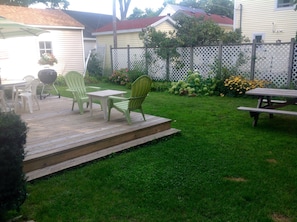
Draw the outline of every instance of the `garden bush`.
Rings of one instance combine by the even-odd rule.
[[[125,85],[129,82],[128,73],[128,69],[122,69],[118,70],[115,70],[109,78],[109,81],[116,84],[121,85]]]
[[[145,74],[144,72],[137,69],[133,69],[129,70],[127,68],[125,69],[115,70],[109,78],[109,81],[116,84],[121,85],[125,85],[129,88],[130,88],[130,84],[134,82],[137,78]]]
[[[199,95],[214,95],[214,91],[216,87],[217,81],[215,78],[211,78],[211,77],[204,78],[200,75],[198,71],[188,71],[188,76],[186,80],[181,80],[177,82],[172,82],[171,87],[168,92],[178,95],[196,96]]]
[[[65,79],[63,75],[58,75],[56,81],[55,80],[55,85],[62,86],[66,86],[66,84]]]
[[[93,77],[98,78],[102,77],[103,71],[103,65],[99,57],[95,52],[91,53],[87,66],[87,70],[89,74],[89,76]]]
[[[5,216],[9,211],[14,210],[19,210],[20,206],[24,203],[27,195],[26,190],[26,183],[25,176],[23,172],[23,160],[25,155],[24,150],[24,146],[26,142],[27,128],[26,124],[23,122],[19,116],[13,113],[6,113],[0,112],[0,142],[1,140],[0,149],[0,216],[0,221],[2,221]]]

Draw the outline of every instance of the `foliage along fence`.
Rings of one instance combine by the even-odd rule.
[[[297,44],[293,39],[288,43],[257,43],[255,42],[247,44],[230,45],[204,46],[194,47],[178,48],[177,50],[180,56],[177,58],[170,58],[170,54],[166,60],[159,56],[154,48],[137,47],[111,48],[111,62],[113,71],[125,68],[143,71],[155,80],[164,81],[176,81],[185,79],[189,70],[195,71],[196,70],[204,77],[219,75],[223,75],[227,69],[231,75],[241,75],[248,79],[254,80],[266,80],[270,82],[276,87],[282,87],[286,88],[294,86],[297,87]]]

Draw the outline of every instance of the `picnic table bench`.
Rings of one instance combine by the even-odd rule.
[[[259,97],[258,98],[258,103],[256,107],[247,107],[241,106],[236,109],[244,111],[248,111],[250,112],[250,116],[254,118],[253,125],[254,126],[256,126],[259,118],[260,113],[268,113],[271,119],[273,116],[273,114],[277,114],[290,115],[297,116],[297,111],[292,111],[276,109],[279,108],[284,107],[288,105],[296,105],[297,103],[297,90],[282,89],[260,88],[255,88],[257,89],[253,89],[246,92],[247,95],[251,95]],[[272,96],[287,98],[289,98],[286,100],[271,100]]]

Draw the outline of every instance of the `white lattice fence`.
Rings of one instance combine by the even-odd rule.
[[[130,55],[129,61],[130,59],[130,66],[129,64],[130,69],[142,71],[145,71],[146,67],[145,60],[146,59],[145,56],[146,56],[145,52],[145,48],[131,48],[130,50],[129,57]]]
[[[248,78],[250,77],[251,63],[251,59],[252,45],[250,44],[246,44],[244,45],[234,45],[222,46],[222,66],[223,68],[227,68],[228,70],[232,70],[236,73],[232,73],[235,75],[240,75],[244,76]]]
[[[152,48],[148,48],[146,57],[148,64],[148,74],[152,79],[162,81],[162,80],[166,80],[166,61],[160,57],[156,54],[154,49]]]
[[[296,88],[297,86],[297,44],[295,44],[294,49],[293,57],[292,72],[292,82],[295,86]]]
[[[256,51],[255,70],[254,79],[266,80],[270,82],[275,86],[280,87],[287,86],[288,80],[288,71],[290,44],[267,44],[263,45],[259,45]]]
[[[120,49],[112,50],[113,66],[113,70],[117,70],[125,68],[129,67],[128,66],[128,58],[127,49],[125,48],[118,48]]]
[[[213,71],[217,63],[219,54],[219,47],[217,46],[210,46],[206,47],[202,46],[201,47],[197,47],[193,48],[193,69],[198,71],[203,77],[207,77],[214,74]]]
[[[291,79],[293,84],[297,87],[297,44],[294,45],[294,50],[293,61],[290,61],[290,43],[282,43],[280,44],[248,44],[234,45],[212,46],[203,46],[191,48],[178,48],[179,58],[171,58],[168,65],[168,70],[166,70],[166,60],[157,55],[153,48],[121,48],[112,50],[113,62],[113,70],[117,69],[130,67],[130,69],[137,69],[145,71],[155,80],[162,80],[176,81],[185,79],[189,70],[198,70],[202,76],[207,77],[210,75],[214,76],[218,69],[219,59],[221,58],[222,68],[234,71],[234,75],[242,75],[247,78],[251,78],[261,80],[267,80],[277,87],[282,87],[287,86],[289,78],[288,76],[290,72],[288,71],[289,63],[292,62],[292,75]],[[255,50],[255,63],[252,59],[252,54]],[[250,72],[254,70],[254,74]],[[220,56],[221,49],[221,57]]]
[[[170,71],[169,80],[172,81],[185,80],[187,76],[188,72],[191,68],[190,63],[191,57],[191,53],[190,48],[178,48],[177,51],[179,53],[180,57],[178,58],[174,58],[170,60]]]

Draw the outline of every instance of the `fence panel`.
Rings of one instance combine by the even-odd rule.
[[[155,80],[166,80],[173,81],[184,80],[187,76],[189,70],[197,70],[203,77],[214,76],[219,70],[219,66],[232,71],[231,73],[235,75],[242,75],[246,78],[253,78],[259,80],[265,80],[269,81],[276,87],[288,87],[288,81],[292,80],[289,85],[297,87],[297,44],[284,43],[268,44],[252,44],[230,45],[208,46],[202,46],[191,48],[187,47],[183,48],[178,48],[179,58],[169,58],[169,64],[166,63],[166,59],[160,57],[153,48],[124,48],[112,49],[112,59],[113,69],[127,68],[144,70]],[[292,44],[294,46],[292,61],[290,55],[290,48]],[[252,59],[252,51],[256,50],[256,57]],[[289,67],[292,67],[292,71],[288,71]],[[250,72],[254,70],[254,74]]]
[[[232,70],[234,75],[241,75],[247,78],[251,77],[250,76],[251,66],[251,62],[252,44],[245,44],[243,45],[232,45],[222,46],[222,67],[228,69],[228,70]]]
[[[257,45],[256,54],[255,75],[254,73],[255,79],[267,80],[277,87],[283,87],[287,85],[288,81],[288,68],[289,60],[290,44],[260,44],[262,45]]]
[[[296,45],[295,43],[293,52],[292,71],[292,84],[295,86],[297,86],[297,43]]]

